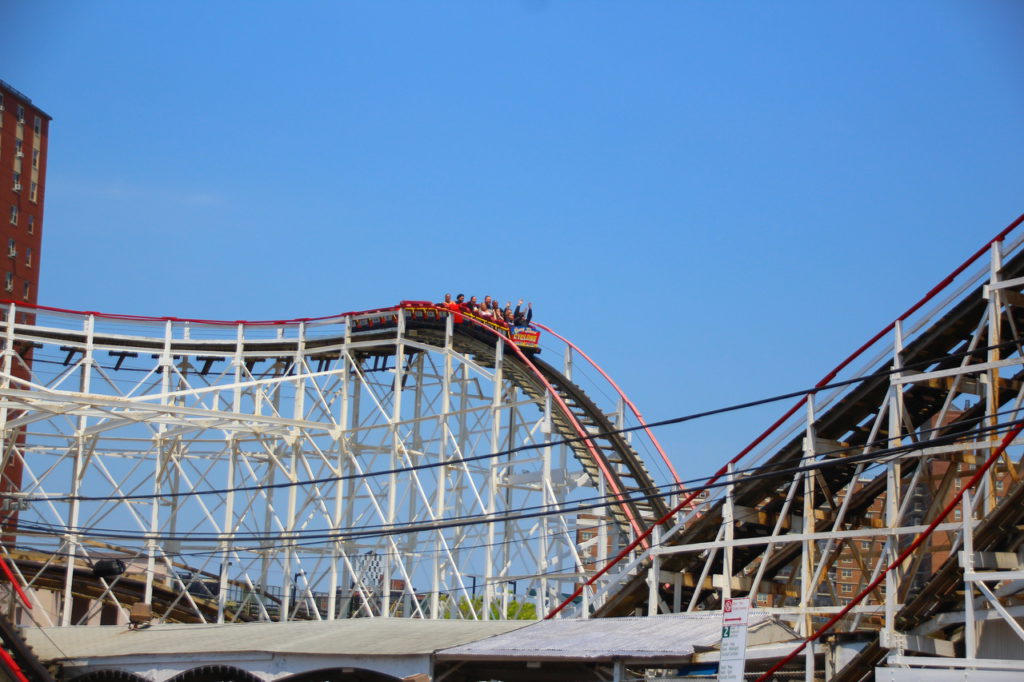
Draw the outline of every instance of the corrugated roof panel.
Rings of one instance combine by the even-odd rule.
[[[161,624],[135,630],[122,626],[89,626],[25,628],[22,632],[39,657],[46,661],[137,655],[226,652],[250,652],[369,655],[424,655],[445,648],[521,628],[532,623],[525,621],[487,621],[395,619],[376,618],[280,623],[199,624]]]
[[[679,658],[691,655],[696,651],[714,648],[721,640],[722,614],[672,614],[652,617],[548,620],[535,623],[525,628],[449,648],[438,652],[438,659],[532,659],[608,660],[612,658],[653,659]],[[767,613],[753,612],[748,623],[753,627],[769,620]]]

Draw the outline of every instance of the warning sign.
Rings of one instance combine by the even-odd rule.
[[[750,598],[726,599],[723,608],[722,635],[720,650],[719,669],[718,678],[719,682],[743,682],[744,677],[747,631],[750,606]]]

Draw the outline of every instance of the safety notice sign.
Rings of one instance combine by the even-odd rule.
[[[720,652],[718,682],[743,682],[744,678],[747,628],[750,606],[750,598],[725,599],[723,607],[722,634]]]

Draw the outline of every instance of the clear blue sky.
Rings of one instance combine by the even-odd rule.
[[[569,336],[604,364],[649,418],[658,419],[802,388],[815,381],[1024,210],[1024,42],[1024,4],[1015,0],[806,2],[586,1],[342,2],[77,2],[1,0],[0,75],[52,116],[39,302],[52,306],[139,314],[231,319],[317,316],[457,292],[535,301],[536,318]],[[783,410],[778,409],[662,431],[683,473],[716,468]]]

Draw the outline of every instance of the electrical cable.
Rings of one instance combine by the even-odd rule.
[[[912,442],[899,446],[851,455],[846,453],[872,448],[889,440],[884,438],[858,445],[834,450],[816,452],[815,455],[825,461],[811,462],[791,467],[791,461],[770,462],[747,469],[735,469],[730,480],[707,485],[708,478],[704,477],[686,480],[685,484],[702,485],[706,488],[723,487],[741,479],[745,482],[791,475],[833,465],[837,466],[883,458],[907,452],[935,447],[1006,428],[1006,424],[974,428],[969,431],[961,431],[928,441]],[[549,507],[562,507],[566,504],[573,504],[572,510],[578,511],[584,503],[590,502],[588,509],[612,505],[613,495],[578,498],[569,502],[562,502],[518,508],[522,511],[534,509],[543,510]],[[676,493],[674,484],[659,486],[667,491],[632,495],[628,501],[636,502],[668,497]],[[950,424],[942,426],[919,430],[913,433],[919,437],[938,431],[948,429]],[[484,514],[465,517],[447,517],[447,520],[474,519],[488,522],[490,516]],[[123,501],[124,497],[107,497],[103,498],[90,498],[90,501],[107,502]],[[976,423],[983,419],[1001,416],[1010,412],[999,412],[970,420]],[[566,513],[565,508],[553,510],[550,514],[555,515]],[[222,536],[221,532],[210,532],[209,535]],[[51,501],[58,501],[62,498],[42,498]],[[80,534],[87,532],[79,529],[72,532]],[[89,530],[106,530],[91,526]],[[387,524],[388,528],[395,529],[395,524]],[[377,527],[363,525],[364,529]]]
[[[434,593],[430,592],[420,592],[422,591],[416,593],[421,596],[428,596]],[[972,481],[969,485],[976,481],[980,475],[984,472],[978,472],[980,473],[976,474]],[[1019,421],[1017,428],[1016,426],[1014,431],[1015,433],[1020,431],[1021,427],[1021,423]],[[553,569],[553,571],[549,571],[550,574],[554,574],[560,572],[562,572],[557,569]],[[233,552],[244,551],[237,548],[235,548],[231,550]],[[223,553],[222,552],[222,551],[218,552],[211,552],[210,555]],[[1005,444],[1010,440],[1012,440],[1013,439],[1008,437],[1005,441],[1004,440]],[[939,524],[937,522],[933,524],[933,527]],[[993,460],[994,459],[990,459],[989,464],[989,466]],[[1005,450],[1005,446],[1000,449],[1001,453],[1001,450]],[[742,518],[737,519],[742,521]],[[919,545],[920,543],[922,541],[919,541]],[[912,449],[907,449],[910,450],[914,450]],[[948,513],[948,508],[947,511]]]
[[[572,507],[548,510],[545,505],[524,508],[537,510],[505,514],[481,514],[447,518],[439,520],[362,527],[357,531],[350,530],[282,531],[231,536],[237,542],[290,542],[300,538],[309,542],[301,544],[318,544],[328,541],[346,541],[443,530],[487,523],[498,523],[579,513],[606,508],[617,502],[606,496],[588,504],[573,503]],[[1024,420],[1015,420],[1010,422],[978,428],[972,431],[941,439],[941,443],[930,441],[909,444],[838,458],[830,458],[764,473],[760,468],[733,472],[728,480],[714,482],[704,486],[708,489],[781,477],[789,478],[797,474],[839,466],[846,467],[863,462],[882,462],[895,456],[913,452],[977,435],[1000,433],[1019,424]],[[72,528],[23,520],[18,527],[34,532],[108,539],[131,540],[162,540],[166,542],[209,541],[223,538],[223,532],[190,532],[184,535],[159,534],[148,531],[124,531],[119,529],[87,528]],[[630,501],[641,501],[673,495],[675,491],[630,496]]]
[[[569,502],[521,507],[516,514],[480,514],[457,516],[438,520],[361,527],[358,532],[320,529],[313,531],[279,531],[268,533],[235,534],[232,538],[234,542],[284,542],[295,544],[295,539],[305,539],[304,544],[319,544],[325,541],[338,541],[437,531],[448,528],[489,523],[497,523],[602,510],[614,504],[615,500],[608,496],[594,496]],[[846,450],[815,453],[825,459],[782,468],[783,463],[777,463],[777,469],[766,471],[766,464],[754,469],[734,471],[731,479],[715,483],[705,488],[723,487],[738,482],[747,484],[759,480],[786,477],[814,470],[837,466],[849,467],[860,462],[882,461],[894,456],[999,431],[1007,424],[979,428],[967,433],[960,433],[943,439],[914,443],[837,458],[832,457]],[[128,540],[201,541],[223,538],[223,533],[218,531],[197,532],[169,535],[143,531],[128,531],[90,526],[86,528],[72,528],[22,519],[20,525],[23,530],[60,535],[72,534],[85,537]],[[676,494],[674,490],[641,494],[635,494],[628,498],[630,502],[648,501],[658,497],[664,498]],[[700,479],[693,479],[688,483],[698,483]],[[858,450],[869,446],[857,446]]]
[[[542,443],[530,443],[490,453],[358,474],[350,474],[297,481],[288,481],[267,485],[260,484],[227,488],[115,496],[59,496],[34,498],[21,496],[21,500],[35,501],[67,502],[72,501],[128,501],[154,499],[169,499],[207,495],[224,495],[231,492],[251,492],[263,490],[291,488],[415,472],[458,464],[476,462],[559,445],[568,445],[611,435],[630,433],[648,428],[658,428],[760,406],[878,379],[932,365],[941,360],[970,356],[1016,344],[1024,339],[1023,335],[997,344],[904,365],[899,368],[888,368],[860,377],[712,409],[639,425],[604,431],[582,436],[564,438]]]
[[[175,551],[161,550],[161,556],[187,557],[220,556],[225,552],[224,548],[183,551],[179,550]],[[55,549],[50,545],[44,547],[20,543],[10,551],[34,551],[53,556],[67,557],[82,555]],[[523,541],[519,539],[509,539],[492,542],[485,542],[470,544],[460,543],[458,550],[472,550],[516,545]],[[295,541],[274,544],[275,550],[324,545],[320,539],[301,542]],[[111,551],[117,551],[122,553],[116,557],[104,555],[104,558],[119,558],[126,559],[138,556],[140,552],[146,552],[142,547],[122,547],[117,549],[107,548]],[[594,519],[592,525],[587,526],[585,530],[602,529],[617,533],[618,525],[611,519],[602,520]],[[263,552],[268,548],[263,544],[248,547],[242,546],[231,546],[229,552]],[[60,535],[60,526],[43,526],[55,531],[45,530],[38,532],[24,534],[42,538]],[[553,530],[547,533],[531,536],[531,540],[542,538],[550,540],[564,536],[565,532],[561,530]],[[448,553],[447,549],[432,548],[434,549],[417,550],[413,556],[422,556]],[[376,553],[393,557],[401,557],[404,553],[385,550]],[[104,539],[104,535],[95,535],[94,538]]]

